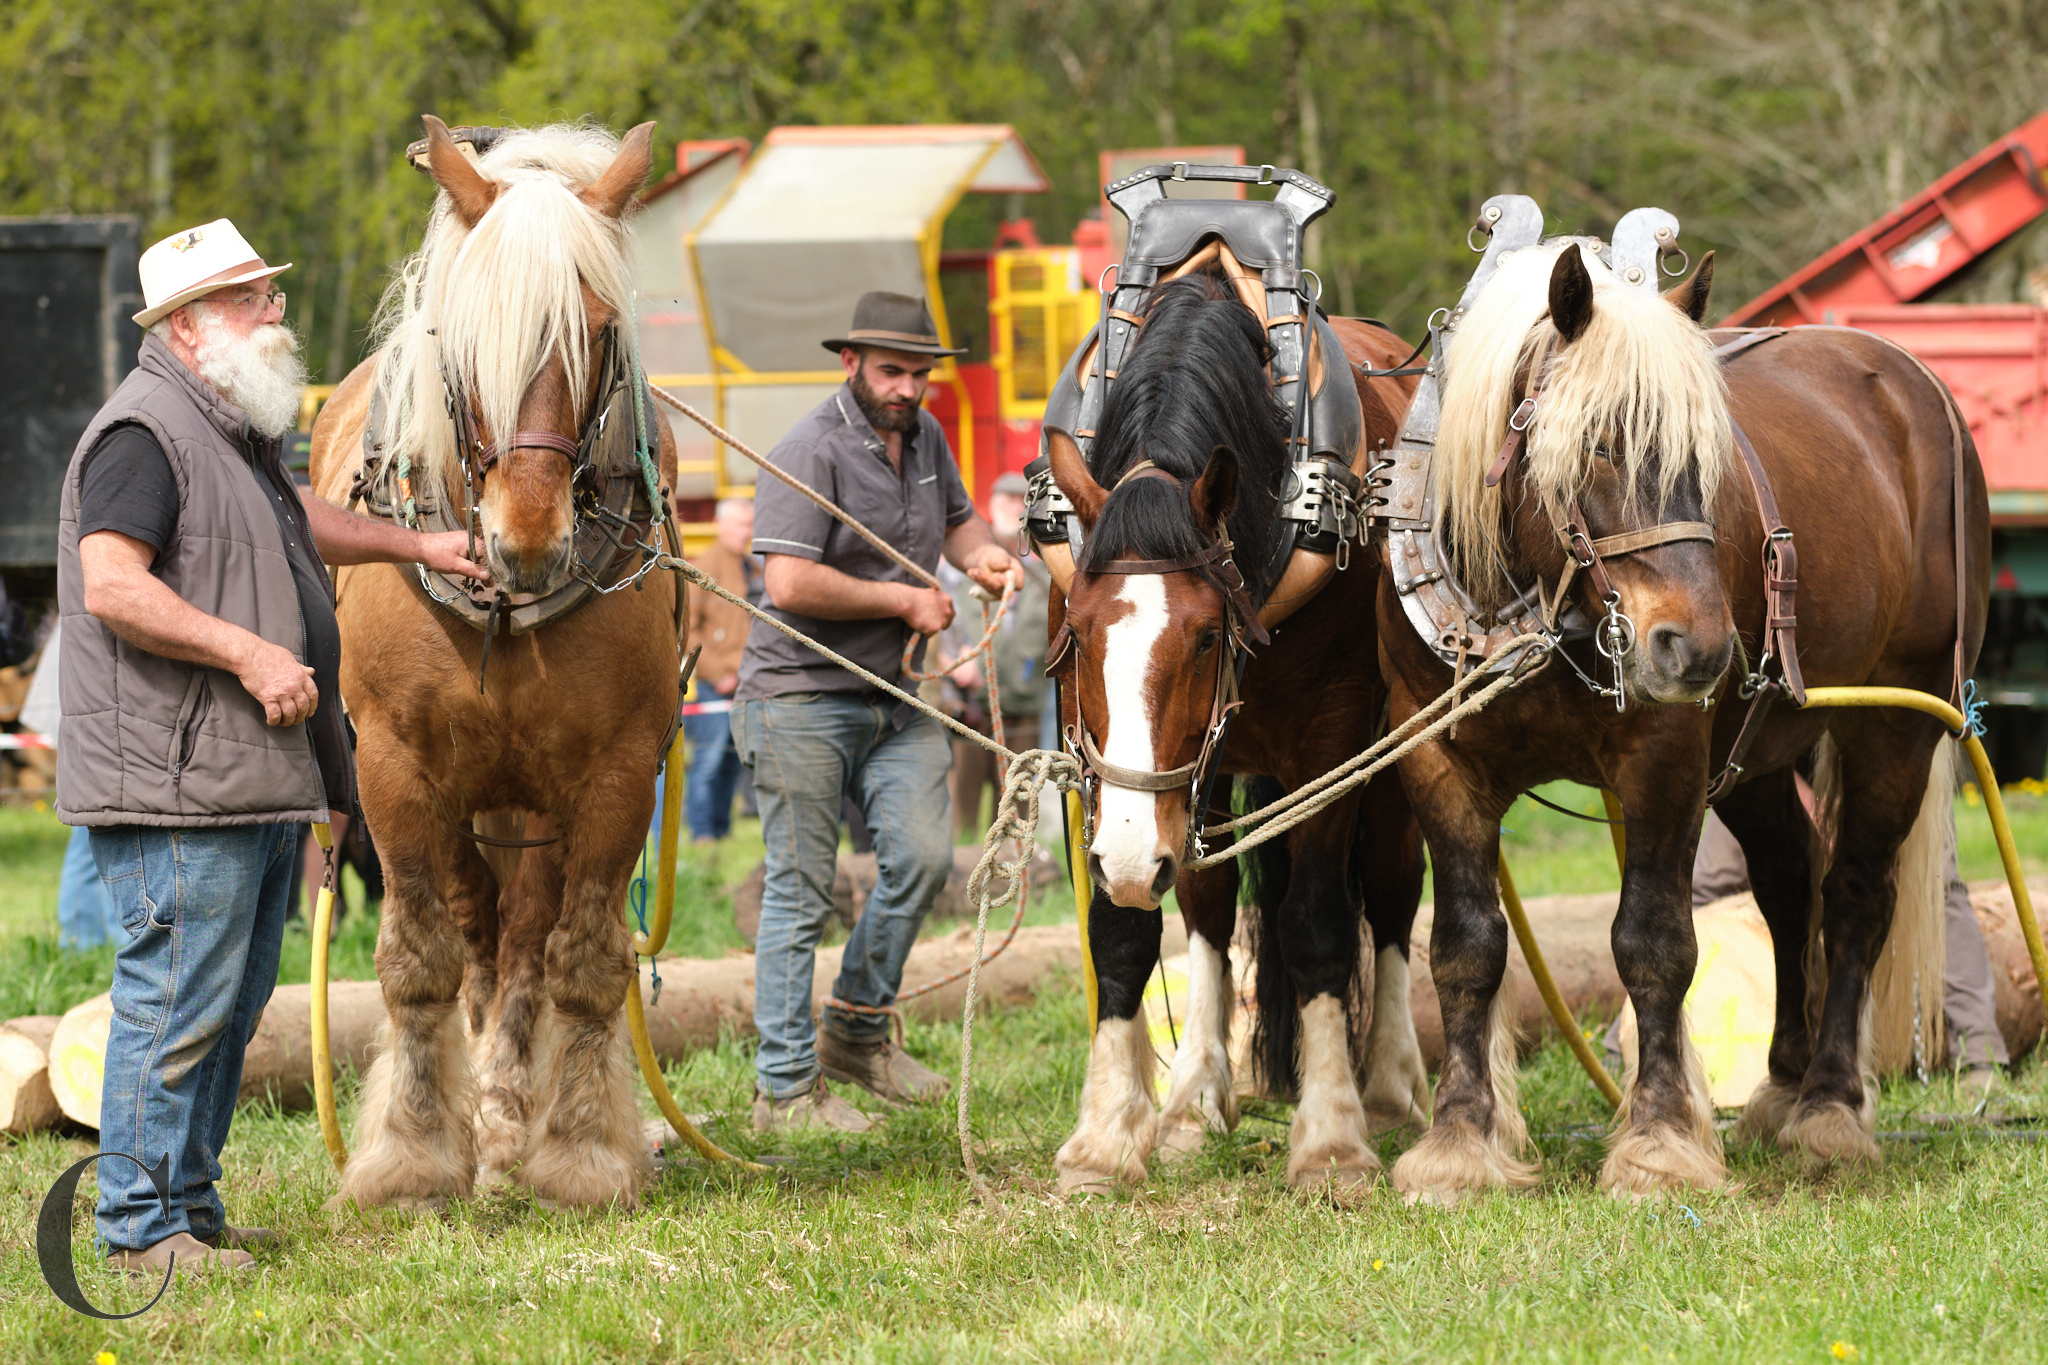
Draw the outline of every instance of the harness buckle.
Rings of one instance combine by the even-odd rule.
[[[1589,569],[1596,563],[1597,555],[1588,534],[1584,530],[1574,527],[1569,529],[1565,548],[1579,569]],[[1608,604],[1611,611],[1615,603],[1611,600]]]
[[[1536,398],[1531,395],[1523,398],[1509,418],[1507,425],[1510,430],[1517,432],[1525,432],[1533,418],[1536,407]]]

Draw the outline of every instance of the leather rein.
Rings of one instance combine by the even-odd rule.
[[[1167,770],[1138,770],[1114,764],[1102,757],[1076,701],[1077,724],[1063,729],[1069,747],[1081,756],[1084,782],[1126,790],[1157,793],[1188,787],[1190,794],[1187,853],[1199,857],[1202,851],[1198,810],[1232,715],[1242,704],[1239,688],[1243,668],[1250,655],[1248,640],[1263,645],[1270,641],[1232,555],[1234,547],[1226,534],[1204,549],[1175,559],[1113,560],[1089,570],[1096,574],[1163,575],[1186,572],[1199,573],[1223,594],[1226,605],[1225,649],[1216,666],[1216,684],[1200,750],[1192,761]],[[1063,621],[1046,654],[1045,669],[1048,675],[1070,667],[1074,656],[1072,626]],[[1187,482],[1143,459],[1126,472],[1111,491],[1136,478],[1164,480],[1192,496]],[[1091,841],[1095,801],[1083,801],[1090,827],[1083,842]]]

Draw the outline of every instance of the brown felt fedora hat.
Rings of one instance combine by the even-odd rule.
[[[964,355],[967,348],[949,348],[942,345],[925,299],[887,291],[868,291],[856,303],[850,330],[843,336],[822,341],[823,348],[835,352],[848,348],[870,347],[938,357]]]

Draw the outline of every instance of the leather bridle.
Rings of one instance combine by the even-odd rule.
[[[550,449],[569,458],[574,482],[592,465],[592,452],[603,431],[612,395],[632,381],[618,338],[618,323],[615,319],[603,328],[597,341],[602,352],[603,377],[596,399],[589,410],[593,415],[575,440],[551,431],[519,430],[504,444],[486,444],[479,435],[472,406],[460,383],[450,377],[445,363],[441,366],[445,401],[456,432],[458,459],[465,479],[465,524],[474,542],[475,503],[481,495],[484,478],[504,454],[520,449]]]
[[[1607,613],[1595,632],[1595,648],[1614,668],[1614,681],[1610,690],[1581,675],[1596,692],[1614,697],[1617,712],[1625,711],[1626,695],[1621,662],[1636,646],[1635,623],[1620,609],[1620,599],[1603,560],[1683,541],[1718,542],[1714,526],[1703,521],[1674,521],[1598,538],[1592,535],[1577,496],[1563,505],[1563,519],[1553,527],[1568,559],[1553,597],[1539,593],[1545,603],[1544,626],[1553,629],[1575,575],[1583,573]],[[1527,434],[1537,418],[1541,394],[1559,351],[1553,339],[1526,393],[1508,420],[1508,429],[1502,445],[1485,478],[1487,488],[1497,487],[1518,464],[1525,450]]]
[[[1193,572],[1210,582],[1224,596],[1226,613],[1225,647],[1216,665],[1216,683],[1200,749],[1192,761],[1167,770],[1138,770],[1115,765],[1104,758],[1090,733],[1075,688],[1076,724],[1062,728],[1069,748],[1080,755],[1084,781],[1090,789],[1082,805],[1090,826],[1084,833],[1084,845],[1091,843],[1096,793],[1102,785],[1132,791],[1159,793],[1188,787],[1190,798],[1185,856],[1201,856],[1201,810],[1230,719],[1242,703],[1239,688],[1251,641],[1264,646],[1270,640],[1232,556],[1234,547],[1226,533],[1203,550],[1169,560],[1113,560],[1086,571],[1094,574],[1157,575]],[[1074,639],[1070,623],[1063,621],[1046,654],[1045,667],[1048,676],[1072,667]],[[1126,472],[1111,491],[1136,478],[1161,479],[1192,495],[1187,482],[1143,459]]]

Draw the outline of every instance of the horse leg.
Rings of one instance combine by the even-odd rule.
[[[1403,785],[1427,838],[1434,869],[1435,906],[1429,962],[1442,1013],[1446,1047],[1429,1131],[1394,1163],[1391,1181],[1409,1202],[1453,1204],[1467,1193],[1494,1186],[1527,1187],[1537,1183],[1536,1167],[1518,1157],[1527,1144],[1527,1128],[1518,1105],[1515,1011],[1502,986],[1508,960],[1508,928],[1498,895],[1499,809],[1483,808],[1436,744],[1421,746],[1401,763]]]
[[[1182,874],[1175,889],[1188,934],[1188,978],[1187,1013],[1172,1068],[1169,1092],[1159,1123],[1158,1149],[1162,1160],[1173,1160],[1198,1150],[1208,1133],[1233,1131],[1239,1118],[1228,1051],[1236,989],[1229,952],[1236,919],[1237,871],[1234,861],[1211,868]]]
[[[1802,1153],[1809,1164],[1881,1160],[1875,1141],[1875,1067],[1870,1053],[1871,979],[1898,910],[1897,858],[1918,817],[1927,785],[1930,756],[1939,733],[1915,733],[1933,727],[1866,713],[1838,729],[1839,791],[1832,862],[1821,888],[1826,987],[1814,1055],[1803,1080],[1798,1102],[1779,1137],[1781,1147]]]
[[[1088,915],[1089,946],[1098,984],[1098,1018],[1076,1128],[1055,1156],[1061,1193],[1107,1193],[1117,1181],[1142,1182],[1147,1176],[1146,1159],[1154,1147],[1158,1125],[1152,1087],[1155,1055],[1142,1009],[1142,992],[1160,957],[1161,913],[1117,906],[1097,888]]]
[[[506,1178],[526,1153],[535,1111],[535,1056],[542,1051],[551,1008],[544,994],[543,957],[547,936],[554,926],[561,902],[563,884],[561,862],[552,847],[525,850],[498,900],[497,911],[501,925],[499,952],[492,969],[500,984],[485,1028],[476,1036],[480,1098],[478,1120],[480,1183],[491,1183]],[[551,820],[539,816],[504,837],[546,838],[557,832]]]
[[[379,1033],[380,1046],[365,1079],[352,1154],[341,1175],[340,1195],[361,1205],[437,1205],[449,1196],[466,1197],[473,1191],[477,1168],[474,1119],[476,1095],[456,1002],[464,976],[463,926],[437,886],[435,844],[440,823],[424,796],[424,785],[409,775],[389,773],[390,764],[364,762],[360,798],[379,840],[387,887],[374,959],[388,1018]],[[375,755],[388,747],[366,736],[361,752]]]
[[[1678,1188],[1718,1189],[1728,1179],[1702,1062],[1687,1033],[1683,1005],[1694,976],[1698,955],[1691,914],[1690,874],[1702,816],[1699,793],[1684,793],[1672,775],[1692,770],[1676,761],[1668,746],[1659,746],[1625,767],[1614,785],[1627,813],[1627,855],[1619,906],[1610,936],[1617,969],[1635,1007],[1638,1024],[1637,1066],[1626,1087],[1599,1184],[1616,1196],[1642,1196]]]
[[[1410,944],[1426,865],[1422,836],[1397,778],[1386,777],[1365,786],[1353,856],[1363,875],[1364,914],[1372,929],[1375,948],[1374,987],[1362,1102],[1371,1133],[1409,1124],[1425,1129],[1429,1121],[1430,1097],[1427,1070],[1423,1062],[1411,1004]]]
[[[1298,1054],[1300,1092],[1290,1133],[1289,1184],[1304,1191],[1320,1191],[1340,1199],[1362,1194],[1382,1168],[1371,1141],[1352,1060],[1349,1006],[1359,970],[1359,913],[1349,887],[1349,850],[1360,802],[1350,797],[1307,821],[1290,836],[1290,876],[1277,913],[1281,948],[1299,1013]]]
[[[542,1104],[518,1178],[542,1200],[564,1206],[637,1205],[640,1188],[652,1175],[651,1155],[643,1141],[634,1070],[623,1020],[626,990],[638,988],[629,932],[621,912],[633,863],[643,846],[653,807],[653,781],[640,762],[624,757],[608,762],[600,755],[592,770],[614,774],[607,786],[577,794],[574,820],[560,819],[565,841],[549,849],[561,858],[563,881],[559,918],[546,936],[542,956],[552,1016],[539,1030],[534,1072]]]
[[[1806,966],[1813,895],[1814,830],[1798,794],[1794,771],[1789,767],[1758,777],[1732,790],[1715,809],[1743,849],[1756,902],[1771,934],[1775,967],[1774,1026],[1766,1076],[1747,1102],[1735,1130],[1736,1141],[1774,1143],[1791,1114],[1813,1053],[1807,1008],[1808,988]]]

